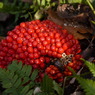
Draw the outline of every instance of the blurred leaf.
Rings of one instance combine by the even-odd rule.
[[[54,89],[58,94],[59,95],[64,95],[63,89],[59,86],[59,84],[54,81],[53,80]]]
[[[4,89],[5,88],[9,88],[13,86],[12,85],[9,81],[7,82],[5,80],[2,84]]]
[[[41,0],[37,0],[38,6],[42,5],[41,4]]]
[[[33,81],[37,78],[38,72],[37,68],[36,70],[33,71],[31,77],[32,82]]]
[[[33,94],[33,90],[32,90],[28,91],[29,92],[25,95],[32,95]]]
[[[3,2],[0,2],[0,8],[3,8]]]
[[[32,67],[31,66],[27,66],[27,69],[25,74],[27,74],[25,75],[29,77],[31,75],[32,71]]]
[[[34,18],[35,16],[35,21],[37,19],[41,19],[43,15],[43,14],[41,10],[39,10],[35,13]]]
[[[27,91],[28,93],[29,87],[28,85],[24,87],[23,88],[20,94],[21,95],[26,95]]]
[[[95,21],[90,21],[94,24],[95,24]]]
[[[55,91],[53,89],[53,80],[46,75],[45,75],[42,81],[41,86],[41,90],[48,93]]]
[[[41,6],[45,6],[46,4],[46,0],[42,0],[41,2]]]
[[[17,88],[19,87],[22,81],[20,77],[19,79],[16,79],[18,80],[14,83],[14,87]]]

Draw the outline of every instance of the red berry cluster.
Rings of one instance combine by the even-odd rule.
[[[56,66],[52,65],[50,65],[50,66],[46,68],[45,72],[47,73],[49,77],[57,81],[58,82],[62,82],[64,78],[64,76]]]
[[[20,23],[20,25],[16,26],[13,30],[8,32],[8,36],[0,42],[0,67],[3,68],[7,66],[9,64],[14,60],[22,61],[25,64],[31,65],[34,69],[38,69],[45,70],[50,62],[50,58],[60,58],[62,57],[62,53],[66,53],[67,55],[72,54],[76,55],[76,54],[80,52],[81,50],[80,46],[77,40],[73,38],[74,37],[70,34],[68,34],[67,30],[62,29],[62,27],[49,20],[42,21],[36,20],[35,21],[25,22]],[[77,64],[75,61],[79,61],[77,59],[73,62],[68,64],[68,66],[70,66],[74,68],[80,68],[78,64],[81,64],[80,60]],[[65,75],[69,75],[65,73],[69,70],[66,69],[64,73]],[[54,73],[58,73],[60,72],[56,72]],[[50,68],[52,68],[51,65]],[[59,80],[61,80],[60,77]]]

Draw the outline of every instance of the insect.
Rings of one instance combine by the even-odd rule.
[[[66,65],[71,62],[72,62],[72,58],[74,55],[73,54],[67,55],[64,53],[63,52],[62,57],[61,59],[57,59],[57,58],[53,60],[52,59],[52,63],[56,66],[62,71],[64,71],[64,65]]]

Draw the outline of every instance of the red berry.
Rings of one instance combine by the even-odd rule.
[[[33,53],[29,53],[29,58],[33,59],[34,58],[34,54]]]
[[[17,43],[21,44],[23,42],[23,38],[19,37],[18,39],[17,37]]]
[[[13,41],[12,37],[8,36],[6,38],[7,42],[12,42]]]
[[[21,27],[25,27],[27,25],[23,22],[21,23],[20,24]]]
[[[34,33],[34,29],[28,29],[28,33],[30,34]]]
[[[62,43],[60,42],[56,42],[56,47],[58,48],[62,46]]]
[[[58,53],[62,54],[63,52],[64,54],[64,49],[60,47],[58,50]]]
[[[38,41],[35,41],[32,43],[33,47],[36,47],[38,43],[36,42]]]
[[[29,53],[33,53],[33,48],[32,47],[28,47],[27,50]]]

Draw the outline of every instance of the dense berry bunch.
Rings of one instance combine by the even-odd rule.
[[[47,70],[45,70],[49,77],[57,81],[58,82],[62,82],[64,78],[64,76],[56,66],[52,65],[50,65],[50,66],[45,69]]]
[[[36,21],[24,22],[20,23],[20,25],[16,26],[13,30],[8,32],[8,36],[0,42],[0,67],[4,68],[5,67],[9,64],[11,63],[11,61],[15,60],[22,61],[24,65],[25,64],[31,65],[34,69],[37,68],[37,69],[45,71],[48,75],[54,79],[57,79],[58,81],[62,80],[63,73],[65,75],[70,75],[71,72],[66,68],[68,66],[72,67],[74,70],[78,70],[80,68],[81,64],[80,60],[79,60],[81,56],[79,55],[75,55],[81,51],[80,46],[77,40],[73,38],[74,37],[70,34],[68,34],[67,30],[63,30],[61,26],[58,25],[51,21],[47,20],[43,21],[35,20]],[[50,64],[50,58],[60,58],[62,57],[62,53],[64,53],[67,55],[72,54],[75,56],[72,58],[72,62],[69,63],[65,65],[63,63],[64,71],[65,72],[60,73],[59,69],[56,67]],[[50,72],[47,70],[50,69]],[[56,76],[57,74],[57,78]]]

